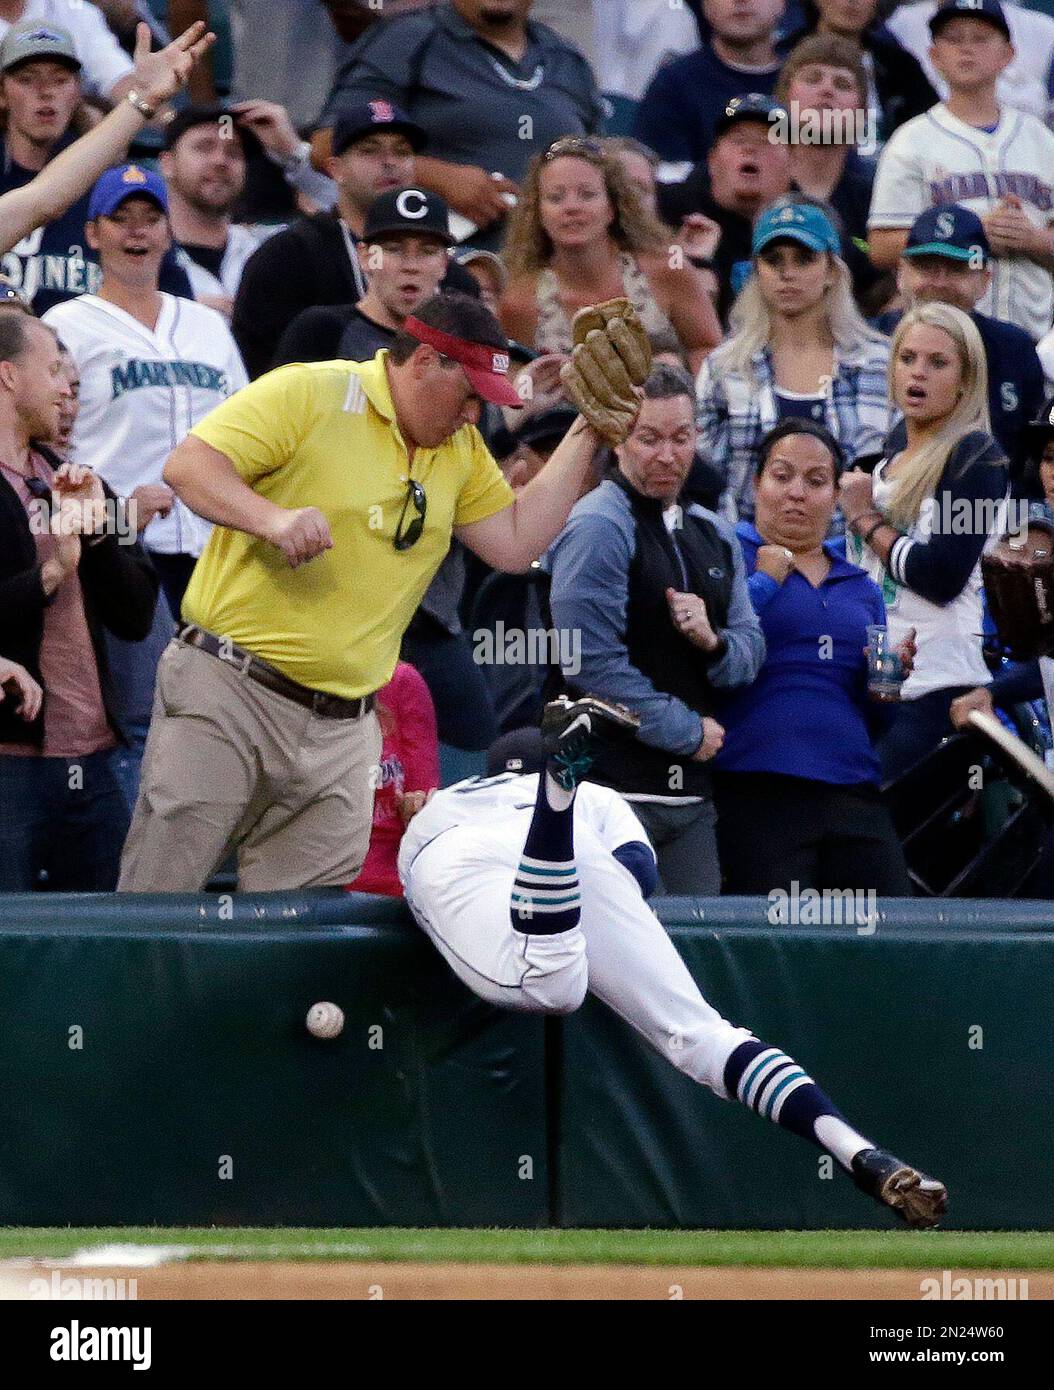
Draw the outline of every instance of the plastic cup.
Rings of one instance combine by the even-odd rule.
[[[888,628],[882,625],[868,625],[867,630],[868,692],[871,698],[880,702],[895,702],[899,700],[905,676],[902,661],[890,636]]]

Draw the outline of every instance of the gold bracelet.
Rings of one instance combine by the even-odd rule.
[[[126,99],[129,104],[147,120],[151,120],[156,116],[157,108],[151,106],[137,91],[133,90],[126,93]]]

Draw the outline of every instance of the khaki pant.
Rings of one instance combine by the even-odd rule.
[[[236,666],[175,640],[166,649],[159,664],[152,718],[144,756],[140,792],[123,855],[118,892],[199,891],[232,850],[237,849],[240,890],[272,890],[346,884],[358,874],[368,848],[381,735],[374,712],[355,720],[325,719],[242,674]]]

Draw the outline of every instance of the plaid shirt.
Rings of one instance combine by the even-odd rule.
[[[733,523],[754,518],[753,487],[757,453],[762,438],[779,420],[771,352],[766,346],[753,356],[754,379],[722,371],[720,347],[705,361],[698,378],[698,450],[722,472],[726,481],[719,510]],[[849,463],[859,456],[880,452],[890,424],[892,410],[887,391],[888,342],[863,344],[858,356],[842,358],[835,349],[835,374],[827,393],[824,423],[843,448]]]

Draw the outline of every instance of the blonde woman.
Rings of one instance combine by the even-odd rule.
[[[623,294],[633,302],[649,334],[655,354],[668,353],[686,362],[695,374],[722,334],[702,273],[689,264],[680,247],[671,247],[671,236],[644,203],[619,159],[597,139],[569,137],[557,141],[530,165],[518,205],[512,217],[503,257],[511,277],[498,314],[508,335],[546,354],[567,354],[572,346],[571,325],[576,310]]]
[[[896,717],[877,747],[887,781],[917,762],[950,731],[949,706],[956,697],[991,680],[982,657],[982,589],[979,560],[989,537],[998,531],[1008,486],[1007,461],[990,431],[985,350],[971,317],[950,305],[933,302],[908,311],[899,324],[893,340],[889,377],[890,396],[906,420],[907,447],[881,460],[871,476],[857,469],[841,479],[841,504],[849,533],[848,554],[882,584],[891,636],[898,642],[910,628],[916,629],[918,653],[912,673],[904,683]]]
[[[751,272],[731,311],[732,335],[708,358],[698,378],[700,452],[723,472],[727,482],[721,506],[731,521],[754,518],[753,488],[758,446],[769,430],[784,418],[802,418],[826,426],[849,461],[880,452],[889,421],[886,381],[890,340],[868,327],[856,307],[837,229],[823,206],[800,195],[786,195],[761,212],[753,232]]]

